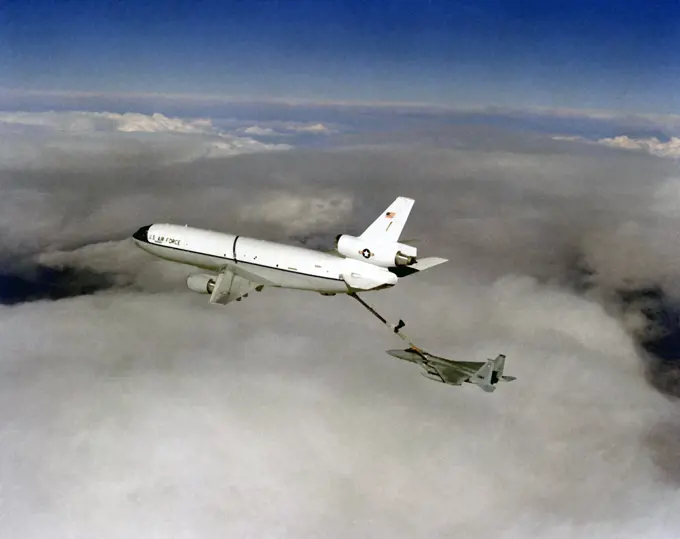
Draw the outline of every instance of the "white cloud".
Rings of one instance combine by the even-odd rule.
[[[595,140],[580,136],[560,135],[554,135],[551,139],[559,141],[566,141],[581,142],[587,144],[596,144],[613,148],[640,151],[648,154],[666,158],[676,159],[680,157],[680,137],[670,137],[667,142],[660,141],[657,137],[641,138],[635,138],[624,135],[602,138]]]
[[[239,129],[238,132],[242,134],[257,136],[288,136],[305,134],[320,135],[331,135],[339,132],[338,127],[331,127],[321,123],[316,123],[273,121],[268,122],[263,122]]]
[[[588,140],[581,136],[573,135],[555,135],[551,137],[553,140],[564,141],[565,141],[588,142],[586,141]]]
[[[138,114],[128,113],[120,115],[114,115],[109,112],[108,116],[115,120],[118,124],[118,130],[125,132],[169,132],[199,134],[219,134],[212,128],[212,122],[208,119],[185,120],[178,118],[169,118],[159,113],[155,113],[150,116],[142,114]]]
[[[316,196],[299,196],[283,191],[274,191],[258,194],[256,202],[239,207],[239,215],[242,220],[275,224],[285,227],[292,235],[317,227],[324,228],[338,223],[349,216],[353,206],[352,198],[345,195],[334,195],[326,193],[324,197]]]
[[[275,135],[278,133],[270,128],[266,127],[262,127],[255,125],[243,129],[243,133],[251,135],[262,136],[270,136]]]
[[[0,166],[19,167],[57,166],[62,159],[67,158],[66,166],[75,166],[74,158],[91,160],[92,154],[100,156],[110,156],[113,161],[135,156],[146,150],[154,151],[168,162],[185,162],[203,158],[228,157],[241,154],[292,149],[291,145],[262,143],[246,136],[238,136],[220,131],[214,127],[211,120],[203,118],[193,119],[173,118],[157,113],[150,115],[135,113],[83,112],[73,111],[69,112],[17,112],[0,114],[0,133],[6,133],[6,142],[0,150]]]
[[[643,139],[637,139],[626,136],[617,136],[617,137],[598,139],[599,143],[612,147],[625,149],[640,150],[650,154],[662,157],[675,158],[680,158],[680,137],[671,137],[667,142],[663,142],[655,137]]]
[[[298,132],[302,133],[323,134],[329,134],[334,131],[322,123],[305,124],[290,122],[286,124],[286,129],[290,131]]]
[[[268,289],[229,310],[207,306],[205,298],[183,290],[181,278],[167,283],[177,292],[119,293],[0,310],[0,338],[7,353],[3,355],[3,440],[1,457],[14,464],[3,468],[4,513],[3,526],[17,536],[43,537],[61,535],[113,537],[179,534],[188,537],[260,536],[391,537],[436,536],[453,528],[467,537],[565,537],[588,533],[607,539],[644,527],[648,537],[664,538],[678,522],[671,503],[676,488],[657,480],[657,471],[644,444],[650,424],[672,416],[672,406],[644,384],[637,371],[635,351],[621,327],[596,304],[510,276],[487,287],[459,281],[440,288],[415,280],[403,292],[370,299],[392,313],[396,303],[409,303],[408,320],[432,350],[462,358],[480,358],[502,349],[509,355],[508,370],[519,379],[489,396],[472,387],[450,388],[421,378],[415,367],[386,356],[381,350],[399,345],[350,300]],[[148,269],[145,276],[164,279],[164,265]],[[138,256],[128,242],[115,250]]]
[[[68,111],[70,112],[22,112],[0,113],[0,124],[12,125],[35,126],[70,132],[114,131],[127,132],[162,133],[207,134],[220,134],[213,129],[211,119],[191,119],[171,118],[159,113],[148,115],[137,113],[123,113]]]

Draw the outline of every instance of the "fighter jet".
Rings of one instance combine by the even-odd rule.
[[[387,353],[397,358],[420,365],[425,370],[421,374],[429,379],[446,384],[459,386],[465,383],[475,384],[486,392],[494,392],[496,384],[500,381],[509,382],[517,378],[503,375],[506,356],[500,353],[495,359],[489,359],[485,362],[472,362],[456,361],[433,355],[416,347],[411,347],[403,350],[399,349],[388,350]]]

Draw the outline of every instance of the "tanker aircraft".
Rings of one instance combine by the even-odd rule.
[[[381,290],[395,286],[399,279],[446,262],[445,258],[431,257],[418,259],[416,247],[398,241],[414,202],[411,198],[398,197],[359,237],[340,233],[335,240],[335,253],[325,252],[264,240],[173,224],[153,224],[141,227],[133,235],[133,239],[140,248],[160,258],[196,267],[212,273],[194,273],[188,276],[187,285],[193,292],[210,294],[209,303],[223,305],[246,298],[252,290],[261,291],[267,286],[311,291],[326,295],[332,295]]]

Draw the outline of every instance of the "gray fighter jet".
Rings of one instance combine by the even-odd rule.
[[[456,361],[436,356],[414,346],[403,350],[399,349],[388,350],[387,353],[397,358],[420,365],[425,370],[421,374],[427,378],[439,382],[451,385],[461,385],[465,383],[471,383],[476,385],[486,392],[494,392],[496,384],[500,381],[509,382],[517,378],[503,375],[506,356],[500,353],[495,359],[489,359],[485,362],[472,362]]]

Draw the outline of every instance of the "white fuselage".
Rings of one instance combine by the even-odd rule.
[[[349,275],[366,283],[364,290],[373,290],[393,286],[397,283],[398,277],[387,269],[364,262],[304,248],[241,236],[172,224],[154,224],[139,229],[133,236],[135,243],[144,250],[160,258],[197,267],[206,270],[217,272],[227,268],[237,273],[240,268],[243,273],[253,276],[267,286],[307,290],[329,294],[349,292],[345,277]]]

